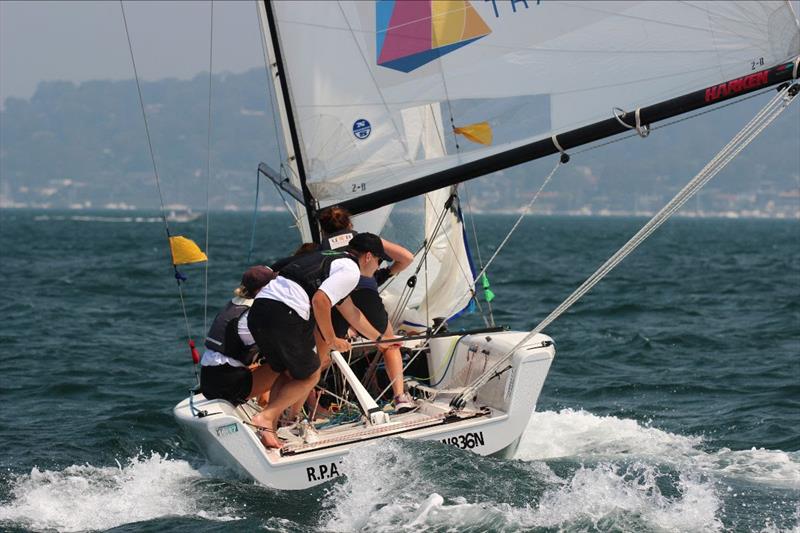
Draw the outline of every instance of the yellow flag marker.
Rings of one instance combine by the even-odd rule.
[[[463,136],[467,139],[475,143],[486,145],[492,145],[493,135],[491,127],[487,121],[454,128],[454,132]]]
[[[169,238],[173,261],[174,265],[190,264],[198,262],[207,261],[207,257],[198,246],[195,242],[182,236],[173,236]]]

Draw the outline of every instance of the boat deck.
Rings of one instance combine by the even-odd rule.
[[[425,401],[418,401],[418,408],[413,411],[400,414],[390,413],[390,422],[378,425],[366,424],[364,417],[360,420],[321,428],[313,427],[305,437],[284,432],[278,435],[286,441],[280,453],[282,457],[322,450],[355,442],[361,442],[430,427],[438,426],[481,417],[492,417],[501,413],[493,413],[490,409],[464,410],[454,414],[447,403],[436,403]],[[255,402],[249,402],[238,407],[235,413],[245,422],[249,422],[261,409]],[[323,425],[323,422],[315,425]]]

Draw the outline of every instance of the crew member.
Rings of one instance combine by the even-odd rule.
[[[248,399],[264,393],[267,389],[267,374],[264,368],[257,366],[250,368],[257,359],[258,351],[256,344],[247,326],[249,310],[255,296],[274,276],[273,270],[265,266],[253,266],[243,274],[240,285],[234,292],[234,296],[216,316],[210,328],[205,341],[206,350],[201,360],[200,382],[202,392],[207,399],[224,399],[235,405],[243,403]]]
[[[387,258],[380,238],[374,234],[364,233],[353,237],[344,251],[315,251],[300,255],[287,262],[282,260],[278,276],[257,294],[249,315],[248,324],[261,353],[266,354],[263,367],[268,374],[269,389],[282,372],[287,371],[292,379],[271,394],[268,406],[252,419],[258,427],[262,443],[269,448],[280,448],[281,444],[275,433],[277,420],[284,409],[307,396],[320,378],[320,353],[327,353],[331,348],[344,352],[350,350],[350,342],[334,334],[331,319],[331,307],[336,305],[340,312],[355,328],[374,340],[380,335],[353,304],[349,296],[357,284],[360,276],[373,276],[381,261]]]
[[[357,286],[351,295],[352,302],[363,313],[374,328],[380,332],[384,338],[394,338],[394,331],[388,319],[388,314],[378,291],[378,287],[411,264],[413,260],[413,254],[405,248],[395,243],[381,239],[384,249],[393,262],[390,267],[379,269],[374,276],[361,276]],[[346,209],[337,206],[323,209],[318,218],[323,232],[322,249],[338,249],[346,245],[357,233],[353,228],[350,214]],[[398,344],[379,344],[378,349],[383,353],[387,374],[391,382],[395,408],[397,412],[405,412],[413,409],[416,405],[404,389],[402,354]],[[334,309],[332,315],[334,330],[337,336],[341,337],[345,336],[349,325],[343,316]]]

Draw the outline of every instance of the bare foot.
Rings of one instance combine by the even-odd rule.
[[[258,434],[262,443],[266,448],[271,449],[275,448],[279,449],[283,447],[283,445],[277,437],[275,431],[271,429],[259,429]]]

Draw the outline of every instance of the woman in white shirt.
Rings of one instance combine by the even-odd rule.
[[[248,269],[243,275],[240,286],[234,291],[234,297],[215,317],[205,341],[206,350],[201,361],[201,390],[207,399],[223,399],[237,405],[268,390],[266,369],[261,367],[249,368],[258,358],[257,346],[247,326],[249,310],[256,294],[276,276],[267,266],[255,266]]]

